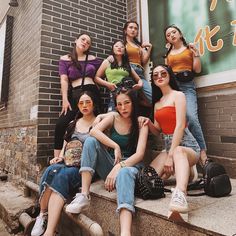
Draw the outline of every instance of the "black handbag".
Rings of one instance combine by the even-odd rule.
[[[156,199],[165,197],[165,193],[163,192],[170,192],[170,190],[164,188],[164,183],[163,181],[158,175],[154,168],[150,166],[147,166],[139,171],[136,178],[135,189],[135,194],[136,196],[145,200],[148,199]]]
[[[187,70],[183,71],[181,71],[176,73],[175,76],[177,81],[182,82],[189,82],[193,80],[194,78],[194,72]]]
[[[132,89],[135,84],[136,84],[132,77],[126,76],[128,77],[124,77],[121,81],[122,82],[117,83],[116,85],[118,89],[124,88],[127,89]]]
[[[220,164],[209,160],[205,166],[204,167],[203,174],[203,178],[195,182],[188,185],[188,190],[195,190],[204,189],[204,192],[202,192],[194,194],[188,193],[189,196],[198,196],[205,195],[205,194],[212,197],[221,197],[229,195],[232,189],[230,179],[226,172],[225,168]]]

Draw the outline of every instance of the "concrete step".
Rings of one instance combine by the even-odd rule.
[[[133,235],[137,236],[164,235],[166,236],[171,235],[194,235],[198,236],[203,235],[232,235],[236,234],[236,222],[235,224],[236,216],[236,180],[231,179],[233,189],[230,196],[219,198],[214,198],[207,196],[187,197],[190,209],[187,220],[189,222],[181,223],[176,223],[172,222],[167,218],[168,210],[168,205],[170,200],[171,194],[167,193],[165,198],[154,200],[148,200],[136,199],[136,203],[135,205],[136,211],[133,222]],[[97,221],[102,227],[106,235],[119,235],[119,221],[118,216],[115,212],[116,208],[116,193],[114,192],[110,193],[104,190],[104,181],[98,181],[92,185],[91,192],[92,198],[91,207],[86,213],[88,217]]]
[[[168,205],[170,200],[171,194],[166,194],[166,197],[158,200],[143,200],[137,198],[135,206],[136,210],[133,220],[133,236],[156,236],[163,235],[167,236],[171,235],[191,235],[195,236],[212,235],[232,235],[236,234],[235,214],[236,210],[236,180],[231,179],[233,189],[230,196],[219,198],[214,198],[206,196],[194,197],[187,197],[190,209],[188,216],[184,219],[188,222],[180,223],[174,223],[167,218],[168,210]],[[115,212],[116,208],[116,192],[108,193],[104,188],[104,182],[100,180],[92,184],[91,191],[92,200],[91,205],[88,211],[83,214],[87,216],[98,223],[103,229],[104,235],[111,236],[119,235],[119,220],[118,216]],[[19,228],[19,223],[18,219],[20,214],[33,206],[35,201],[29,198],[25,198],[22,192],[9,182],[4,182],[0,181],[0,216],[8,225],[11,229],[11,233],[16,232]],[[79,234],[80,230],[76,224],[63,213],[60,226],[63,236],[88,235],[84,232]]]
[[[0,181],[0,219],[2,219],[7,225],[10,233],[15,233],[19,232],[20,228],[20,224],[18,220],[19,217],[22,212],[29,210],[33,208],[35,204],[34,200],[30,198],[25,198],[22,191],[21,190],[17,188],[9,182],[5,181]]]

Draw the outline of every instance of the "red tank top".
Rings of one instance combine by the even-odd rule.
[[[166,106],[159,109],[157,109],[154,116],[155,116],[155,120],[159,123],[161,129],[164,134],[173,134],[176,126],[176,111],[174,106]]]

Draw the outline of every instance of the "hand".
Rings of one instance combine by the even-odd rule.
[[[111,91],[113,91],[118,87],[113,83],[112,83],[108,82],[107,88]]]
[[[142,46],[142,48],[148,48],[146,49],[151,48],[152,48],[152,44],[147,42],[148,43],[143,43]]]
[[[119,145],[117,145],[117,146],[114,150],[114,154],[115,158],[114,165],[118,164],[121,160],[122,158],[121,150],[120,149]]]
[[[111,55],[107,57],[107,60],[110,62],[108,63],[113,63],[114,62],[114,58],[113,55]]]
[[[189,49],[193,52],[194,56],[197,57],[199,56],[199,52],[194,43],[189,43],[188,45]]]
[[[63,100],[62,105],[62,109],[60,114],[61,116],[64,112],[64,115],[66,115],[69,108],[69,110],[72,110],[71,106],[68,100],[66,99],[67,100]]]
[[[175,173],[174,172],[173,159],[172,154],[168,154],[167,158],[164,165],[164,171],[167,175],[171,175]]]
[[[141,116],[139,116],[138,119],[139,126],[140,128],[144,126],[149,124],[150,120],[149,118]]]
[[[116,178],[121,168],[119,164],[116,164],[108,175],[105,181],[105,189],[110,192],[114,190],[115,188],[115,186]]]
[[[133,85],[133,89],[136,90],[137,90],[141,89],[143,85],[143,81],[140,79],[137,84]]]
[[[62,157],[55,157],[51,160],[50,161],[50,165],[58,163],[64,160],[63,159]]]

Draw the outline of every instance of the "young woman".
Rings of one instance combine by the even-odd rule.
[[[201,73],[201,64],[199,52],[197,48],[191,43],[187,44],[185,39],[182,33],[178,27],[173,25],[167,27],[164,32],[166,40],[169,45],[169,49],[166,55],[165,63],[170,66],[171,66],[175,74],[180,72],[184,73],[189,72]],[[204,165],[207,159],[206,150],[206,145],[200,123],[198,117],[198,113],[197,98],[195,86],[194,81],[187,77],[186,79],[179,81],[177,79],[177,83],[181,91],[185,94],[187,103],[187,112],[188,126],[190,131],[194,137],[197,141],[201,149],[200,164]]]
[[[59,163],[63,161],[63,157],[64,149],[68,141],[75,139],[79,140],[82,144],[87,139],[89,135],[89,131],[93,123],[98,112],[95,104],[96,98],[92,92],[88,91],[83,91],[79,96],[77,105],[79,110],[75,119],[69,126],[66,133],[63,148],[59,157],[53,158],[50,162],[51,165],[46,169],[41,179],[40,186],[40,213],[36,220],[36,221],[31,233],[32,236],[39,236],[43,234],[45,236],[53,236],[58,222],[60,217],[61,211],[66,201],[69,197],[74,195],[78,191],[81,184],[81,178],[78,167],[69,167],[64,164]],[[47,227],[45,226],[47,221]]]
[[[116,93],[117,86],[121,86],[122,82],[122,79],[126,77],[132,77],[136,82],[135,86],[133,84],[133,89],[137,90],[141,88],[143,83],[142,81],[136,73],[130,66],[128,58],[124,44],[122,41],[118,40],[113,44],[112,49],[112,55],[114,59],[115,60],[111,63],[106,58],[98,70],[96,74],[95,81],[98,84],[107,87],[110,91],[110,102],[108,106],[108,110],[111,111],[115,110],[114,101],[114,97]],[[101,78],[105,76],[107,80],[107,81]]]
[[[147,124],[151,132],[156,135],[162,132],[164,136],[165,146],[165,150],[158,155],[151,164],[155,169],[160,177],[164,179],[170,177],[170,175],[175,174],[176,178],[176,186],[172,194],[171,202],[168,209],[174,213],[170,217],[174,217],[176,212],[184,213],[188,211],[188,205],[186,199],[186,190],[190,175],[190,168],[197,163],[200,155],[200,149],[196,141],[188,129],[186,121],[186,104],[185,95],[181,92],[178,89],[173,72],[170,67],[164,65],[160,65],[154,68],[152,76],[152,81],[154,109],[154,124],[147,118],[143,118],[146,122],[143,124]]]
[[[144,67],[148,61],[149,60],[152,48],[152,44],[148,43],[143,43],[143,44],[137,39],[138,35],[139,26],[137,22],[135,21],[129,21],[125,23],[123,30],[123,41],[124,41],[129,60],[131,66],[142,80],[143,82],[143,87],[142,89],[145,96],[150,106],[152,102],[152,92],[151,87],[148,81],[145,79],[144,74]]]
[[[134,206],[134,195],[135,179],[139,169],[142,165],[142,160],[144,155],[148,133],[148,127],[144,126],[139,129],[136,111],[135,95],[133,90],[122,90],[117,94],[115,102],[118,113],[110,113],[98,124],[92,129],[90,133],[93,137],[89,137],[84,144],[82,155],[81,167],[80,171],[82,178],[82,193],[76,194],[76,198],[67,206],[66,211],[73,213],[79,213],[89,207],[90,203],[89,191],[92,177],[95,171],[101,178],[105,180],[105,187],[107,191],[117,190],[117,198],[118,206],[117,210],[119,213],[120,218],[121,236],[127,236],[131,235],[132,214],[135,211]],[[110,136],[108,136],[103,132],[108,129],[110,129]]]
[[[73,120],[77,112],[76,101],[78,95],[81,90],[82,86],[83,90],[87,90],[93,92],[99,105],[100,100],[100,96],[99,91],[94,81],[95,74],[100,65],[102,61],[89,54],[89,50],[91,46],[91,37],[87,34],[82,34],[75,40],[75,44],[71,54],[62,56],[59,62],[59,71],[61,83],[62,103],[62,109],[61,114],[56,124],[55,131],[54,157],[58,157],[62,148],[63,144],[63,138],[64,134],[69,122]],[[84,78],[84,85],[82,85],[83,76]]]

